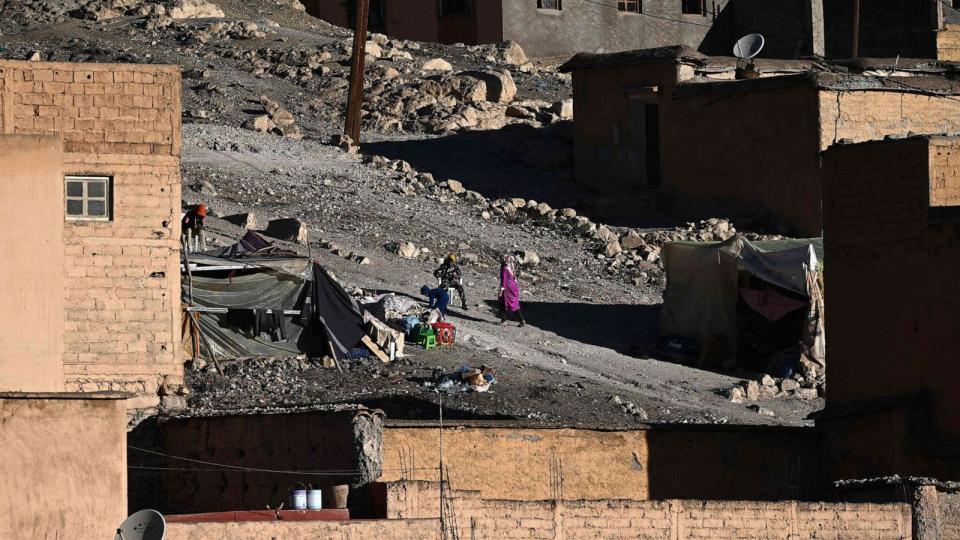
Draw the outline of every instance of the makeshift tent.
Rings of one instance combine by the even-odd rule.
[[[292,356],[304,353],[314,356],[326,355],[333,351],[337,356],[344,355],[358,344],[365,334],[363,315],[356,301],[315,261],[278,248],[256,233],[248,232],[241,241],[212,255],[190,254],[187,273],[186,259],[182,260],[182,301],[188,312],[198,314],[202,340],[198,340],[203,354],[213,353],[218,358],[258,356]]]
[[[737,341],[745,336],[744,325],[750,318],[775,322],[790,316],[795,324],[788,325],[788,329],[799,329],[796,336],[785,336],[799,346],[798,353],[823,366],[825,349],[824,332],[824,309],[822,297],[822,272],[823,250],[822,239],[751,241],[738,234],[723,242],[675,242],[666,244],[662,250],[667,282],[661,314],[661,335],[696,339],[702,349],[710,344],[723,343],[729,355],[735,357],[743,345]],[[772,324],[764,329],[766,333],[773,334],[777,326]]]

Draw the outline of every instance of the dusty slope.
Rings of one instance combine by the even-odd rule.
[[[448,371],[466,363],[496,365],[501,377],[492,394],[462,394],[449,397],[446,404],[463,416],[532,418],[554,423],[601,426],[630,425],[643,418],[625,412],[611,397],[640,406],[652,422],[798,423],[823,402],[780,399],[763,403],[778,416],[761,416],[717,394],[739,379],[626,353],[636,344],[644,357],[656,334],[657,308],[664,281],[657,266],[635,258],[597,258],[598,241],[564,226],[542,226],[527,219],[482,218],[483,207],[436,188],[417,188],[413,175],[369,166],[323,142],[340,131],[349,33],[310,18],[284,2],[228,0],[218,2],[237,37],[216,30],[214,20],[186,20],[151,29],[151,18],[133,13],[96,22],[77,18],[77,3],[28,0],[6,3],[0,21],[2,56],[56,60],[175,63],[184,69],[184,198],[187,203],[206,202],[220,215],[243,211],[255,211],[261,223],[273,217],[299,217],[309,223],[314,244],[310,249],[348,285],[413,294],[430,278],[435,260],[405,260],[383,249],[388,241],[409,240],[438,254],[456,250],[477,256],[464,270],[473,310],[454,316],[463,333],[460,346],[448,353],[420,353],[396,367],[358,365],[343,376],[298,362],[255,362],[229,367],[225,378],[206,370],[195,375],[194,407],[264,406],[359,401],[388,408],[393,416],[432,415],[439,396],[425,385],[436,367]],[[454,176],[490,198],[517,196],[549,202],[556,207],[576,204],[578,195],[569,182],[568,161],[563,159],[568,127],[534,105],[532,118],[504,131],[456,131],[441,138],[423,132],[418,121],[404,120],[416,133],[365,133],[365,152],[407,160],[441,180]],[[400,87],[424,84],[419,62],[443,56],[458,69],[508,69],[518,84],[518,99],[560,100],[569,97],[569,80],[550,72],[489,63],[487,50],[422,44],[385,46],[413,57],[372,62],[370,87],[392,67]],[[496,297],[496,255],[513,250],[536,250],[543,262],[523,276],[525,308],[531,324],[524,330],[496,325],[488,302]],[[242,130],[237,126],[261,113],[258,96],[267,95],[291,112],[308,140],[298,141]],[[372,260],[364,266],[319,247],[323,240]],[[306,73],[299,64],[306,54],[331,54]],[[212,219],[225,244],[242,231]],[[447,113],[434,106],[426,112],[442,120]],[[500,107],[481,103],[475,108],[482,112]],[[451,114],[464,114],[460,103]]]

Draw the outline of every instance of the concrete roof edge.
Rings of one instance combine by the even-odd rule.
[[[792,426],[757,424],[703,424],[681,423],[644,423],[629,427],[612,427],[577,425],[565,423],[544,423],[540,421],[520,420],[444,420],[444,428],[511,429],[554,430],[566,429],[583,431],[604,432],[665,431],[711,431],[734,432],[748,431],[757,432],[791,432],[795,433],[812,432],[816,430],[816,426]],[[384,427],[401,429],[424,428],[439,428],[439,420],[407,420],[386,418]]]
[[[823,153],[827,153],[834,149],[839,148],[862,146],[892,144],[908,142],[927,141],[950,139],[960,139],[960,133],[950,133],[942,132],[940,133],[912,133],[902,136],[888,136],[882,139],[874,139],[863,141],[852,141],[847,139],[843,139],[829,146]]]
[[[10,59],[0,59],[0,68],[7,67],[30,69],[42,69],[47,66],[50,69],[66,69],[66,67],[80,71],[86,70],[93,71],[107,71],[119,69],[138,69],[144,71],[155,71],[175,73],[179,74],[181,71],[180,65],[170,64],[151,64],[129,63],[95,63],[73,62],[39,61],[20,60]]]
[[[640,49],[611,53],[578,53],[557,69],[563,73],[587,69],[598,69],[633,65],[675,63],[690,63],[696,65],[704,65],[709,62],[709,57],[685,45],[677,45],[656,48]]]

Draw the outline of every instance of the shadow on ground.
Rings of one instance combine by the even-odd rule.
[[[599,304],[544,302],[524,302],[521,307],[527,323],[540,329],[554,333],[566,339],[614,350],[626,355],[633,349],[649,350],[654,346],[659,332],[659,317],[660,305],[626,304]],[[494,310],[498,309],[497,302],[487,302]]]
[[[524,124],[510,125],[498,130],[466,131],[431,139],[383,141],[363,145],[363,153],[371,155],[381,155],[391,159],[401,159],[407,161],[417,170],[431,173],[438,179],[454,178],[462,182],[467,188],[478,192],[489,198],[523,197],[547,203],[556,208],[578,206],[579,201],[572,180],[572,122],[561,122],[537,129]]]

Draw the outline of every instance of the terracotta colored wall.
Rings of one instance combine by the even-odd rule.
[[[818,149],[819,136],[817,91],[802,87],[718,95],[714,93],[689,96],[676,96],[667,103],[662,122],[663,190],[677,195],[680,204],[696,213],[710,214],[768,212],[779,223],[787,226],[798,236],[820,236],[820,209],[821,189],[818,176]]]
[[[882,139],[889,135],[903,137],[916,134],[960,133],[960,100],[952,96],[930,96],[912,93],[873,91],[822,91],[820,96],[821,140],[819,149],[823,150],[840,141],[859,142]]]
[[[831,382],[827,411],[833,411],[820,423],[824,428],[825,456],[857,456],[857,460],[834,458],[825,463],[825,479],[870,477],[894,474],[952,479],[960,477],[953,446],[960,437],[960,400],[951,382],[960,374],[954,352],[960,349],[960,335],[956,331],[954,306],[960,297],[960,240],[957,233],[958,207],[931,207],[931,194],[948,194],[940,200],[950,202],[958,180],[957,152],[960,146],[956,139],[915,139],[835,146],[823,154],[825,194],[825,244],[830,264],[825,273],[826,299],[831,311],[827,321],[830,338],[828,372]]]
[[[726,429],[685,429],[671,425],[670,429],[638,431],[595,431],[587,430],[466,427],[444,428],[444,459],[453,488],[479,491],[485,499],[540,500],[561,497],[566,500],[591,499],[738,498],[813,497],[818,475],[817,436],[810,430]],[[408,479],[436,481],[439,453],[437,427],[387,427],[384,432],[384,473],[380,481]]]
[[[630,156],[633,128],[628,118],[629,94],[643,87],[657,86],[660,94],[651,96],[663,102],[670,94],[678,79],[679,67],[671,63],[606,69],[582,70],[575,73],[573,79],[574,115],[574,145],[575,179],[589,190],[602,194],[621,196],[625,193],[644,189],[630,171]]]
[[[157,387],[167,378],[173,385],[182,381],[182,365],[179,358],[179,296],[180,278],[178,268],[180,191],[180,75],[177,67],[169,66],[49,63],[1,61],[0,75],[3,79],[3,132],[59,135],[64,140],[64,174],[100,174],[113,176],[113,220],[109,222],[63,222],[66,279],[65,372],[67,388],[81,391],[118,390],[136,393],[142,397],[131,402],[132,407],[155,406]]]
[[[126,515],[126,407],[123,400],[68,396],[53,394],[43,398],[26,399],[0,395],[0,476],[0,539],[63,539],[110,538]]]
[[[262,470],[305,471],[356,471],[339,475],[281,474],[251,471],[212,472],[208,471],[133,471],[130,476],[131,510],[154,508],[167,513],[195,513],[273,508],[286,500],[288,489],[298,482],[320,487],[342,484],[359,484],[376,477],[377,473],[364,472],[379,464],[382,417],[351,411],[335,413],[327,412],[246,415],[171,419],[158,425],[152,447],[174,456]],[[185,462],[133,451],[130,464],[136,465],[183,468]],[[145,444],[130,443],[141,448]]]
[[[334,522],[278,522],[214,523],[192,524],[175,523],[167,525],[166,540],[219,540],[223,539],[238,540],[313,540],[323,538],[335,538],[339,540],[365,540],[380,539],[403,540],[423,540],[440,538],[440,526],[439,519],[418,519],[416,520],[393,520]]]
[[[65,291],[63,237],[64,201],[62,144],[58,137],[29,135],[0,135],[0,223],[0,307],[0,327],[7,329],[0,343],[0,391],[63,391]]]
[[[960,61],[960,25],[954,24],[947,24],[945,28],[936,34],[937,52],[937,59],[945,61]]]
[[[583,539],[588,538],[707,538],[714,539],[737,538],[759,539],[780,538],[802,539],[825,538],[899,540],[910,536],[911,526],[910,506],[906,504],[873,504],[682,500],[648,501],[614,500],[574,501],[510,501],[481,498],[474,492],[456,490],[447,493],[461,538]],[[437,517],[439,513],[439,483],[403,482],[382,485],[389,518]]]

